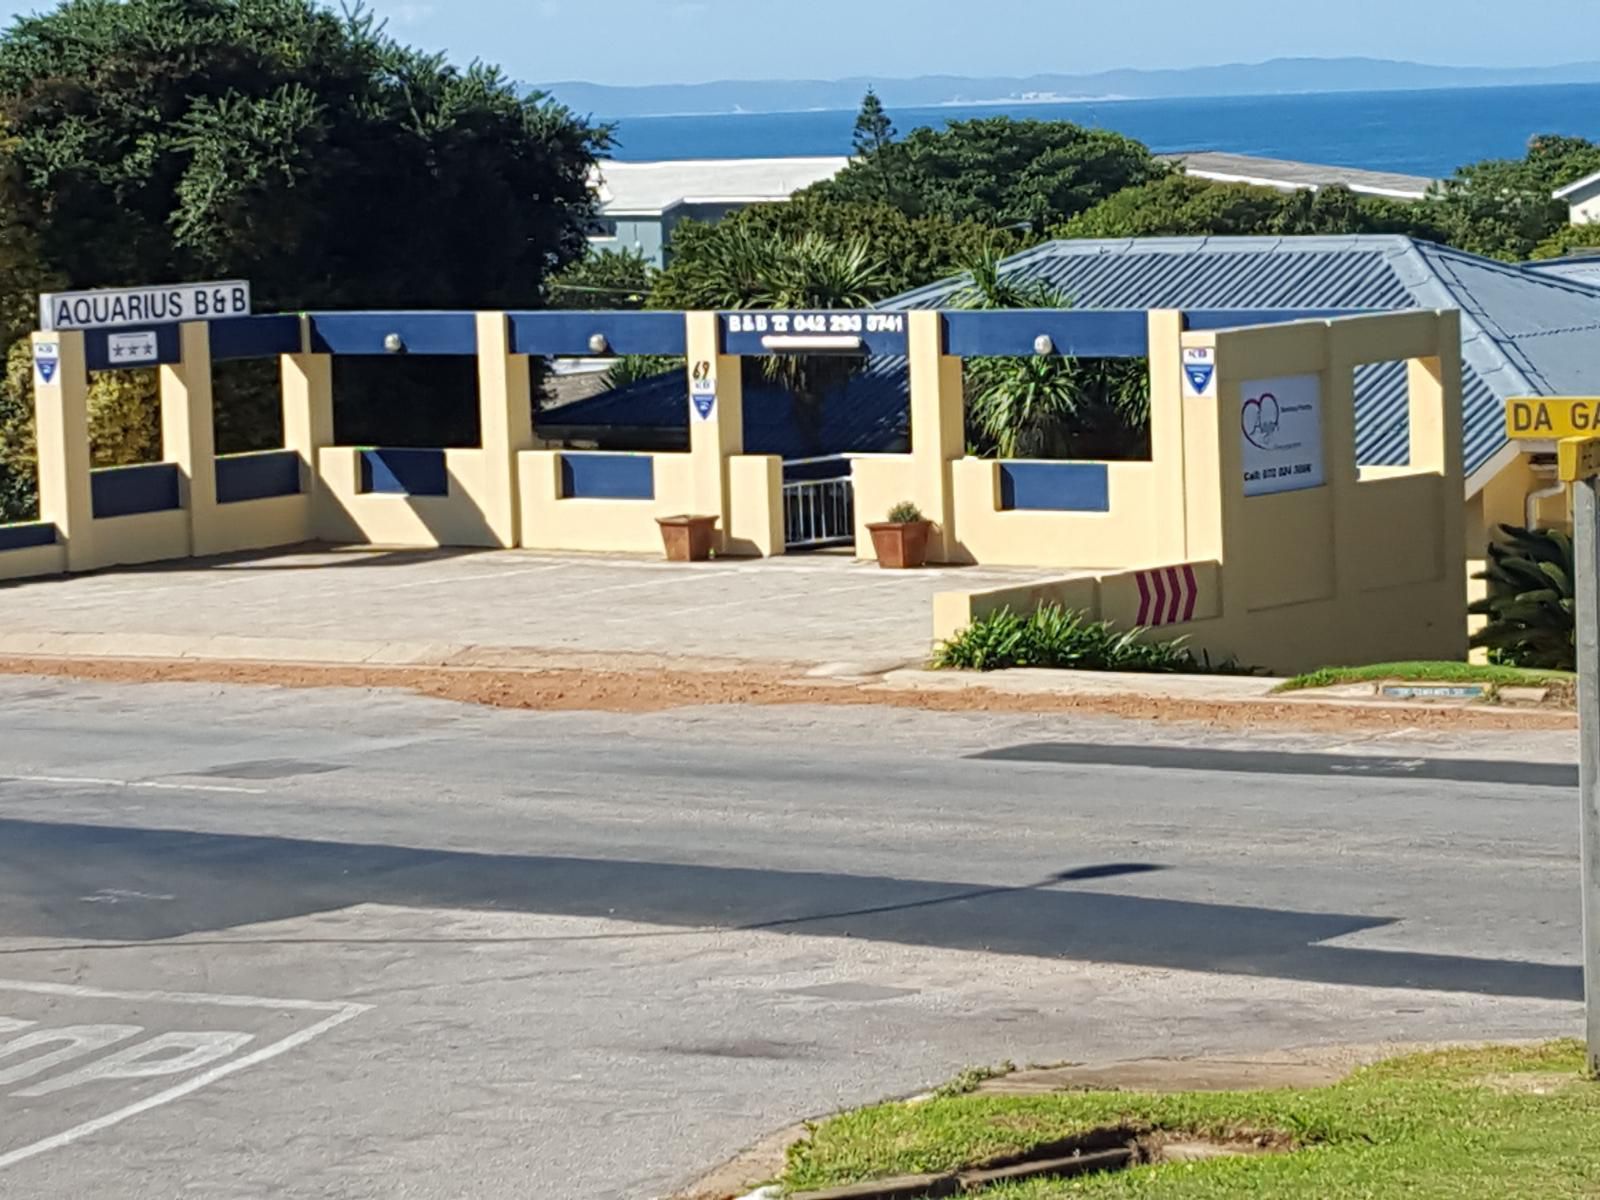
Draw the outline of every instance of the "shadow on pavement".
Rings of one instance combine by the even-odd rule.
[[[1275,775],[1307,775],[1357,779],[1366,778],[1521,785],[1542,787],[1577,788],[1579,768],[1576,764],[1283,752],[1207,749],[1083,743],[1033,743],[987,751],[970,756],[972,760],[1024,764],[1123,767]]]
[[[1392,924],[1391,918],[1174,901],[1073,890],[1066,882],[1159,869],[1158,864],[1115,864],[1066,869],[1054,879],[996,887],[879,877],[573,858],[482,854],[376,845],[0,819],[0,928],[7,936],[79,941],[142,942],[250,925],[366,904],[607,918],[684,929],[742,929],[839,936],[903,944],[1365,986],[1407,988],[1566,1000],[1582,998],[1578,967],[1319,945],[1331,939]]]

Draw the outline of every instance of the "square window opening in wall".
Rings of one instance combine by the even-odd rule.
[[[970,455],[991,458],[1069,462],[1134,462],[1151,460],[1149,363],[1146,357],[1076,358],[1036,356],[965,358],[962,366],[967,450]]]
[[[213,364],[212,386],[216,451],[220,456],[278,449],[284,445],[282,386],[280,359],[270,358],[219,361]]]
[[[1354,369],[1355,430],[1356,463],[1362,478],[1377,478],[1411,468],[1410,373],[1406,361],[1384,361],[1362,365]]]
[[[476,357],[470,356],[435,356],[419,354],[384,357],[360,355],[335,355],[332,363],[335,440],[338,445],[418,449],[478,448],[481,444],[481,416]]]

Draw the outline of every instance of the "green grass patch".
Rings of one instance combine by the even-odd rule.
[[[1261,1134],[1288,1136],[1294,1151],[1193,1163],[1136,1167],[1123,1173],[1005,1187],[983,1193],[994,1200],[1046,1200],[1083,1194],[1192,1200],[1256,1197],[1350,1200],[1398,1196],[1461,1200],[1483,1196],[1552,1200],[1600,1195],[1600,1085],[1583,1078],[1584,1048],[1573,1041],[1535,1047],[1442,1052],[1392,1060],[1357,1072],[1340,1084],[1315,1090],[1158,1094],[1078,1092],[1022,1097],[968,1095],[871,1107],[824,1122],[790,1152],[784,1187],[800,1191],[915,1173],[948,1171],[1097,1129],[1119,1126],[1224,1139]]]
[[[1298,676],[1283,683],[1277,690],[1285,692],[1367,682],[1427,682],[1481,684],[1492,686],[1558,686],[1574,684],[1576,676],[1570,672],[1443,661],[1419,661],[1387,663],[1356,667],[1329,667]]]

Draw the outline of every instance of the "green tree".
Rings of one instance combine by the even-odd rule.
[[[20,309],[12,264],[31,259],[33,273],[65,287],[100,287],[208,277],[249,277],[260,308],[472,308],[538,304],[550,273],[584,254],[593,205],[587,174],[610,136],[541,95],[528,96],[489,66],[456,67],[396,43],[360,8],[338,14],[312,0],[70,0],[48,14],[19,19],[0,40],[0,316]],[[373,381],[369,364],[340,364],[341,426],[377,426],[398,385],[392,373]],[[406,364],[418,394],[435,390],[424,372],[447,373],[465,401],[472,391],[462,363],[426,364]],[[460,414],[418,404],[418,423],[460,421]]]
[[[869,87],[865,95],[855,122],[852,143],[856,155],[863,159],[870,159],[891,147],[897,135],[897,131],[875,90]]]
[[[969,440],[975,453],[1006,458],[1128,458],[1148,454],[1149,393],[1148,366],[1146,359],[1081,360],[1063,356],[971,358],[963,366]],[[974,264],[962,288],[952,296],[951,306],[977,309],[1068,308],[1071,298],[1042,281],[1007,278],[992,257]]]
[[[1052,231],[1063,238],[1119,238],[1165,236],[1220,236],[1388,233],[1405,233],[1440,241],[1444,232],[1428,206],[1357,195],[1340,187],[1286,192],[1268,187],[1216,182],[1185,175],[1175,175],[1119,192]]]
[[[1153,157],[1144,145],[1109,131],[1088,129],[1074,124],[999,117],[953,122],[943,129],[919,128],[894,144],[894,203],[910,216],[939,216],[951,221],[976,221],[992,226],[1019,226],[1037,235],[1123,189],[1161,177],[1171,170]],[[837,176],[806,190],[810,195],[833,201],[868,202],[883,199],[882,177],[869,156],[852,162]]]
[[[882,202],[836,202],[803,195],[787,204],[753,206],[714,223],[684,222],[673,231],[668,266],[655,280],[649,306],[659,309],[684,309],[704,306],[704,281],[711,264],[726,256],[725,245],[746,238],[794,241],[812,235],[837,243],[863,242],[878,265],[877,293],[865,297],[872,304],[917,287],[947,279],[987,252],[1005,255],[1025,248],[1031,242],[1015,231],[996,230],[979,221],[954,221],[941,217],[911,217],[898,208]]]
[[[694,271],[680,271],[677,256],[661,281],[671,289],[665,296],[660,288],[652,301],[659,307],[723,311],[745,309],[806,310],[866,308],[888,292],[890,275],[885,263],[875,256],[867,237],[837,240],[813,230],[789,237],[735,221],[725,221],[696,249]],[[785,355],[746,360],[745,370],[783,387],[792,397],[797,425],[814,440],[820,435],[823,399],[859,370],[862,360],[852,357]]]
[[[643,308],[649,297],[658,271],[642,252],[631,250],[601,250],[591,252],[553,277],[549,286],[551,307],[563,309],[610,309],[633,310]]]
[[[1600,169],[1600,145],[1581,138],[1546,135],[1532,138],[1527,154],[1521,159],[1488,160],[1464,166],[1434,188],[1432,207],[1452,244],[1472,252],[1513,261],[1525,260],[1542,244],[1569,223],[1568,204],[1554,197],[1553,192]]]

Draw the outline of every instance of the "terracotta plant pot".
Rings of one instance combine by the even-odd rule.
[[[682,515],[657,519],[661,532],[667,561],[676,562],[700,562],[709,560],[714,543],[716,522],[718,518],[714,516]]]
[[[928,541],[931,525],[928,520],[911,522],[890,522],[872,523],[868,525],[880,566],[886,569],[907,569],[922,567],[926,560]]]

